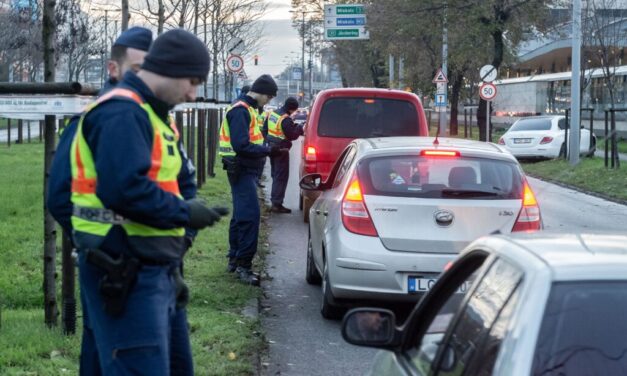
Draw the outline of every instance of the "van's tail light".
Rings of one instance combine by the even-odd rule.
[[[512,232],[523,231],[536,231],[541,229],[541,217],[540,210],[533,192],[526,181],[523,183],[523,202],[522,207],[515,224],[512,229]]]
[[[308,173],[312,173],[316,172],[317,162],[317,155],[316,148],[312,146],[307,146],[305,150],[305,172]]]
[[[345,228],[349,231],[360,235],[371,236],[378,236],[378,235],[365,204],[360,184],[356,174],[351,181],[348,188],[345,193],[342,203],[342,221]]]
[[[545,136],[545,138],[544,136],[540,142],[540,144],[547,144],[552,142],[553,141],[553,137]]]
[[[503,137],[500,137],[498,141],[498,144],[501,145],[505,145],[505,141]]]

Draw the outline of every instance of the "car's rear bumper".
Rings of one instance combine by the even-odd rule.
[[[342,228],[335,232],[339,234],[328,244],[329,256],[329,277],[332,294],[339,299],[379,300],[394,301],[415,301],[420,297],[420,293],[408,293],[408,276],[432,279],[437,277],[443,271],[446,264],[455,258],[457,254],[449,254],[418,252],[405,252],[391,251],[385,248],[378,237],[372,237],[357,235],[349,232]]]
[[[506,146],[506,149],[513,155],[518,158],[555,158],[559,156],[560,149],[560,145],[555,146],[551,145],[546,146],[542,145],[543,146],[527,147],[512,147]]]

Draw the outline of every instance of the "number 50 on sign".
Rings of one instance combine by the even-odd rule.
[[[496,97],[497,91],[496,87],[494,84],[490,83],[484,83],[480,86],[479,91],[479,93],[480,97],[486,101],[490,101],[494,99]]]

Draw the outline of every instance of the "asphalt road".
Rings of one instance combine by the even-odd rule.
[[[307,227],[302,221],[302,213],[298,209],[298,174],[300,141],[296,141],[291,152],[290,180],[284,205],[294,210],[291,214],[271,214],[269,221],[271,228],[269,239],[270,253],[267,258],[267,276],[262,283],[265,297],[262,301],[262,321],[267,337],[269,351],[262,360],[262,375],[362,375],[370,368],[373,357],[377,350],[356,347],[345,343],[341,337],[340,322],[323,319],[319,312],[321,295],[319,286],[310,286],[304,280],[307,234]],[[539,202],[546,230],[565,232],[570,231],[583,232],[624,231],[627,220],[627,207],[531,178],[530,184]],[[270,196],[271,179],[266,179],[266,197]],[[269,177],[269,165],[265,171]]]

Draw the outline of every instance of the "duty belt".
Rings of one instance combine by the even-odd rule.
[[[130,222],[129,220],[109,209],[101,208],[95,208],[83,207],[74,205],[73,210],[73,215],[79,218],[90,221],[118,225],[125,224]]]

